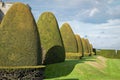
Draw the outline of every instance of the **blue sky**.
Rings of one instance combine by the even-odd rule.
[[[61,26],[64,22],[68,22],[71,26],[75,34],[79,34],[81,37],[85,37],[89,39],[89,40],[93,45],[96,48],[101,48],[116,49],[120,49],[120,36],[119,38],[120,32],[120,0],[4,0],[2,1],[6,1],[15,2],[13,1],[23,2],[30,5],[32,9],[33,14],[36,20],[37,21],[41,13],[46,12],[44,11],[49,11],[54,13],[58,21],[59,27],[61,27]]]

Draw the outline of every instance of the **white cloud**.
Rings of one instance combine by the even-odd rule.
[[[96,8],[93,8],[90,12],[89,16],[91,17],[95,15],[95,14],[99,12],[100,11]]]
[[[120,30],[120,19],[111,19],[106,22],[108,23],[103,23],[96,26],[99,26],[98,30],[99,29],[115,29]]]
[[[108,0],[108,3],[110,4],[115,0]]]
[[[52,11],[56,12],[56,14],[60,21],[61,20],[70,20],[74,19],[85,22],[90,23],[104,23],[108,21],[106,20],[113,19],[118,19],[116,18],[120,19],[120,9],[119,11],[120,7],[119,4],[116,3],[120,2],[119,0],[68,0],[70,1],[66,0],[45,0],[47,1],[43,0],[35,0],[34,2],[31,0],[29,1],[25,0],[26,3],[27,1],[29,5],[30,2],[32,9],[35,9],[41,11],[39,12],[46,11]],[[21,1],[23,0],[19,0],[17,1]]]

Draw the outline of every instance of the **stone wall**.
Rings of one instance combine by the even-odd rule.
[[[44,74],[45,67],[41,68],[36,68],[32,69],[34,68],[26,69],[0,69],[0,80],[43,80],[44,76],[43,74]]]

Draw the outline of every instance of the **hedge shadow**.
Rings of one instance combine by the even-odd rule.
[[[43,61],[44,59],[43,64],[50,64],[54,63],[63,62],[65,59],[65,52],[64,47],[60,46],[56,46],[58,45],[51,47],[47,52],[45,55],[45,57],[43,57]]]

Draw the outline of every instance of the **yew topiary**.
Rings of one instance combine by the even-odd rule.
[[[25,4],[21,3],[17,2],[19,3],[14,3],[13,5],[8,11],[6,15],[3,19],[0,28],[0,66],[33,66],[41,64],[41,50],[39,38],[37,27],[34,19],[32,14],[30,10]]]
[[[66,52],[70,52],[77,53],[77,42],[74,34],[69,24],[68,23],[64,23],[60,29],[61,34],[62,36],[65,49]]]
[[[44,14],[43,12],[39,18],[38,22],[37,22],[40,38],[41,36],[41,43],[43,51],[43,64],[48,64],[62,62],[65,60],[65,52],[63,43],[61,35],[59,29],[57,21],[53,13],[49,12],[44,12]]]
[[[85,39],[87,46],[87,52],[89,55],[90,57],[92,53],[91,54],[91,49],[90,44],[88,39]]]
[[[76,36],[77,43],[78,49],[78,53],[82,54],[79,56],[83,57],[84,56],[84,52],[83,48],[82,41],[80,36],[76,34],[75,36]]]
[[[93,51],[93,46],[94,45],[90,44],[90,52],[92,55]]]
[[[80,39],[82,40],[83,48],[84,52],[84,56],[88,55],[89,51],[88,50],[87,44],[85,38]]]

